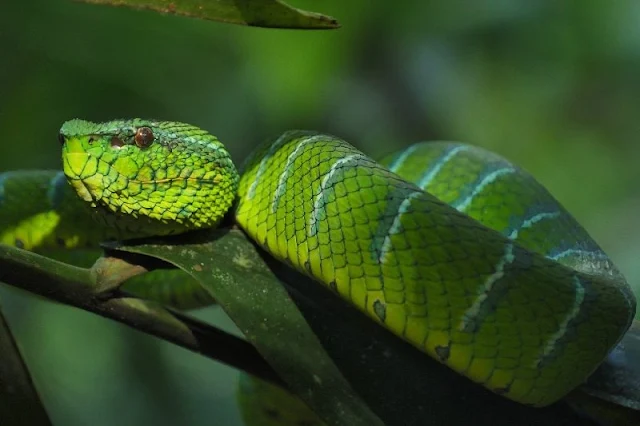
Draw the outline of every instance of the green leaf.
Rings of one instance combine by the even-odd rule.
[[[586,392],[618,404],[640,411],[640,321],[634,321],[632,325],[618,345],[612,350],[607,359],[589,379],[581,389]]]
[[[302,29],[332,29],[340,27],[338,22],[332,17],[317,13],[301,10],[290,6],[279,0],[176,0],[172,1],[162,0],[75,0],[86,3],[101,4],[151,10],[163,13],[179,15],[194,18],[237,24],[262,27]]]
[[[605,361],[589,378],[586,384],[582,386],[569,396],[568,401],[572,406],[604,424],[611,425],[623,425],[640,424],[640,321],[634,321],[631,327],[620,342],[611,352]]]
[[[0,418],[4,426],[47,426],[51,424],[46,411],[35,388],[27,367],[22,358],[19,350],[8,325],[0,310]]]
[[[238,230],[219,230],[213,232],[179,237],[180,245],[153,244],[119,247],[130,252],[151,255],[174,264],[190,274],[210,293],[233,320],[245,336],[280,375],[293,391],[307,402],[327,424],[337,426],[384,425],[351,388],[326,352],[279,280],[271,271],[261,257],[254,245]]]
[[[427,420],[433,424],[488,426],[527,425],[589,425],[563,403],[540,409],[519,405],[491,393],[435,361],[378,325],[314,281],[298,273],[260,250],[239,230],[223,230],[109,246],[114,249],[155,257],[176,265],[198,280],[212,295],[296,394],[302,398],[328,423],[334,425],[380,424],[375,415],[389,426],[424,425]]]

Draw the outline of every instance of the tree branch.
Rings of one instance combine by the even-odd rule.
[[[251,344],[242,339],[183,314],[166,309],[155,303],[129,297],[123,297],[116,292],[104,292],[105,287],[115,287],[116,281],[146,271],[141,266],[130,264],[119,258],[102,258],[90,269],[76,267],[41,256],[37,254],[13,247],[0,244],[0,281],[55,301],[109,318],[140,331],[173,343],[276,384],[284,386],[282,381]]]

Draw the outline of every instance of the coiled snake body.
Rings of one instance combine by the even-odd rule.
[[[240,177],[224,146],[207,132],[186,124],[135,119],[97,124],[78,120],[67,121],[61,128],[64,174],[52,172],[11,172],[0,175],[0,241],[34,250],[73,248],[104,239],[173,234],[217,225],[227,210],[233,207],[236,223],[272,256],[311,276],[400,337],[461,374],[510,399],[537,406],[551,404],[582,382],[599,364],[628,327],[635,312],[635,299],[624,279],[605,254],[564,208],[534,178],[499,156],[469,145],[439,142],[416,144],[377,163],[339,138],[311,132],[290,131],[258,148],[249,158]],[[42,192],[41,204],[20,198],[27,187]],[[83,225],[92,214],[103,226]]]

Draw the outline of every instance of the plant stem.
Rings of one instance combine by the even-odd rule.
[[[96,281],[96,273],[93,269],[80,268],[50,259],[37,254],[6,245],[0,244],[0,281],[55,301],[109,318],[140,331],[173,343],[200,354],[242,370],[273,383],[284,386],[280,378],[259,354],[253,346],[244,340],[186,315],[166,309],[155,303],[129,297],[122,297],[115,292],[107,293],[96,291],[100,286]],[[132,264],[131,268],[140,268]]]

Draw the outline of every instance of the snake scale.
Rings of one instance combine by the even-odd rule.
[[[317,280],[383,326],[442,363],[504,397],[535,407],[554,403],[586,379],[623,335],[635,314],[636,301],[623,276],[577,221],[529,174],[495,154],[466,144],[443,142],[418,143],[377,162],[337,137],[306,131],[289,131],[257,148],[238,173],[226,149],[214,136],[196,127],[182,123],[135,119],[95,123],[79,120],[67,121],[59,131],[64,171],[23,171],[0,173],[0,242],[47,253],[95,245],[99,240],[164,235],[217,226],[229,208],[237,224],[270,255]],[[206,304],[201,295],[191,299],[195,289],[176,286],[157,289],[148,281],[131,286],[150,297],[184,305]]]

